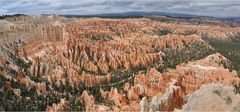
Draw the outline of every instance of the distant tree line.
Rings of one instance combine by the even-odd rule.
[[[4,15],[0,16],[0,19],[4,19],[8,17],[15,17],[24,16],[28,16],[24,14],[14,14],[12,15]]]

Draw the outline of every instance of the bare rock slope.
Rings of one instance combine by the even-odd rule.
[[[183,106],[182,110],[185,111],[240,111],[240,96],[235,94],[233,88],[234,87],[225,86],[221,84],[211,84],[207,85],[204,85],[198,90],[192,94],[188,95],[187,103]]]

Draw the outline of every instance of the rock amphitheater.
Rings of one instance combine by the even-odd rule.
[[[218,20],[208,20],[194,19],[190,21],[173,20],[176,22],[166,22],[156,21],[164,18],[140,18],[118,19],[96,18],[67,18],[54,15],[42,15],[38,16],[28,16],[10,17],[0,20],[0,100],[0,110],[43,111],[140,111],[149,111],[153,112],[158,111],[240,111],[240,79],[238,76],[238,72],[232,61],[225,56],[224,52],[218,52],[216,45],[211,44],[210,40],[228,42],[235,38],[239,38],[239,27],[229,25],[229,23]],[[202,24],[196,24],[196,21],[203,21]]]

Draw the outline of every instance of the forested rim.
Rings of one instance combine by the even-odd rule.
[[[221,54],[232,62],[231,63],[232,66],[229,66],[228,69],[233,70],[233,69],[237,71],[239,78],[240,76],[240,34],[239,34],[231,37],[230,37],[226,40],[220,40],[216,38],[213,38],[209,37],[206,35],[203,36],[203,39],[211,45],[215,50],[217,52]]]

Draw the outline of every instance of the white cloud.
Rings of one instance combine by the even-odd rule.
[[[0,14],[12,14],[16,13],[35,14],[47,13],[68,14],[88,14],[111,13],[121,12],[134,11],[144,11],[151,12],[149,11],[160,12],[172,12],[181,13],[194,14],[212,16],[239,16],[240,8],[240,0],[0,0]]]

